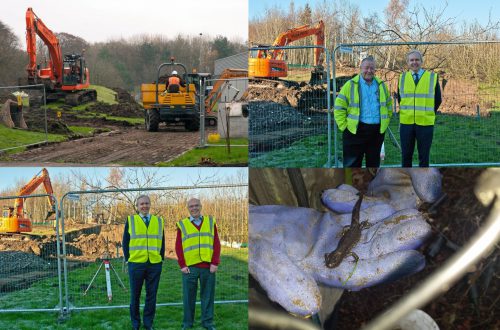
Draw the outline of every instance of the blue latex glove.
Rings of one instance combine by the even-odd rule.
[[[341,237],[344,227],[351,224],[351,211],[357,199],[356,190],[352,187],[343,185],[341,189],[328,190],[323,193],[322,199],[325,206],[340,214],[336,215],[330,212],[320,212],[312,209],[281,206],[254,206],[250,208],[249,228],[250,250],[249,271],[266,291],[270,299],[278,303],[291,313],[303,316],[317,313],[321,305],[321,295],[317,283],[332,287],[356,290],[397,279],[419,271],[425,266],[425,258],[416,249],[422,244],[431,231],[430,227],[419,212],[414,208],[402,208],[398,210],[392,205],[403,205],[396,202],[396,196],[407,197],[399,195],[400,185],[393,186],[393,200],[387,197],[386,190],[383,197],[366,198],[361,205],[360,222],[368,221],[372,227],[363,230],[359,243],[351,250],[360,258],[357,262],[350,256],[346,257],[338,267],[332,269],[325,266],[325,254],[335,250]],[[440,174],[437,180],[427,188],[434,191],[437,197],[440,193]],[[410,176],[410,187],[412,181],[427,179],[430,174],[435,175],[435,171],[422,173],[422,178]],[[332,196],[344,195],[344,200],[333,200]],[[379,185],[388,185],[382,180]]]

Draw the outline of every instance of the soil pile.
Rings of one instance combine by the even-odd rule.
[[[115,88],[111,88],[117,93],[116,96],[116,101],[118,101],[120,103],[136,103],[134,97],[127,91],[121,88],[117,87]]]
[[[23,273],[29,271],[33,269],[42,270],[48,269],[49,267],[48,263],[40,257],[35,255],[23,252],[17,251],[5,251],[0,253],[0,264],[9,266],[6,268],[0,268],[0,274],[3,275],[10,273]]]
[[[134,101],[127,103],[109,104],[101,102],[97,102],[86,109],[87,112],[102,114],[120,117],[137,118],[141,118],[144,116],[144,112],[141,106]]]
[[[250,84],[243,100],[250,102],[257,101],[265,101],[293,107],[300,111],[309,110],[326,111],[327,103],[326,97],[327,93],[326,87],[323,85],[313,85],[313,86],[305,84],[299,85],[294,85],[287,87],[285,83],[277,81],[277,82],[264,81],[258,82],[256,81]]]
[[[49,110],[46,111],[39,107],[32,107],[23,108],[23,115],[29,130],[43,132],[45,132],[45,123],[44,119],[47,114],[47,127],[48,133],[59,134],[64,134],[69,135],[72,133],[66,123],[78,121],[78,118],[74,115],[65,112],[61,112],[61,116],[59,119],[56,112]]]

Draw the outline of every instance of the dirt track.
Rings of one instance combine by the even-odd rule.
[[[44,162],[70,163],[103,165],[116,164],[153,165],[159,162],[165,162],[175,158],[199,144],[199,132],[186,132],[183,126],[171,127],[160,126],[160,131],[154,133],[145,131],[143,127],[116,128],[112,131],[92,137],[59,143],[55,143],[40,147],[10,156],[9,160],[15,162]]]
[[[65,134],[70,141],[39,146],[30,150],[3,157],[8,162],[0,163],[0,166],[11,166],[15,163],[26,165],[30,163],[61,164],[69,165],[76,164],[80,166],[91,165],[153,165],[159,162],[167,162],[196,147],[199,143],[200,137],[199,132],[186,132],[183,125],[176,126],[160,124],[159,132],[146,132],[143,124],[132,124],[128,121],[104,116],[112,116],[130,118],[143,118],[145,112],[142,108],[127,91],[120,89],[114,89],[117,93],[116,99],[118,103],[112,105],[99,102],[90,105],[84,109],[76,112],[66,105],[60,107],[59,118],[56,111],[45,111],[36,105],[23,111],[26,122],[29,130],[41,132],[45,132],[45,122],[39,119],[47,116],[48,133]],[[69,129],[69,125],[78,126],[85,126],[94,128],[94,136],[82,138]],[[216,128],[207,128],[207,134]]]

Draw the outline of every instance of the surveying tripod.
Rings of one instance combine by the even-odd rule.
[[[83,295],[86,295],[88,291],[91,287],[93,283],[103,266],[103,264],[105,269],[106,283],[107,289],[108,301],[112,301],[112,297],[111,278],[110,271],[112,270],[116,276],[121,287],[126,291],[127,289],[122,281],[119,276],[117,272],[111,263],[109,251],[106,251],[102,259],[102,261],[98,269],[94,275]]]

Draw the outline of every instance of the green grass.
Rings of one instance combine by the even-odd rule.
[[[58,313],[25,312],[21,313],[2,313],[0,320],[0,328],[9,329],[15,324],[17,329],[127,329],[131,328],[128,308],[115,309],[88,311],[72,311],[69,318],[63,323],[57,323]],[[124,291],[119,287],[114,274],[112,274],[113,300],[111,304],[107,300],[104,273],[102,269],[86,297],[82,294],[97,269],[99,263],[93,263],[86,267],[69,271],[68,278],[70,304],[77,307],[129,305],[129,293]],[[220,266],[217,275],[216,294],[215,301],[232,300],[245,300],[248,296],[248,278],[247,271],[248,251],[244,249],[237,250],[223,247]],[[58,293],[57,276],[37,282],[28,289],[0,295],[0,308],[4,309],[23,308],[52,308],[58,304]],[[182,303],[181,292],[182,288],[180,271],[176,261],[168,259],[164,263],[157,299],[157,303]],[[246,303],[215,304],[215,324],[218,329],[236,330],[248,328]],[[155,323],[155,329],[179,329],[181,325],[183,312],[182,305],[177,306],[162,306],[157,308]],[[128,289],[128,274],[121,271],[121,262],[113,259],[112,263]],[[195,324],[200,325],[200,305],[196,306]],[[141,297],[144,303],[145,292],[144,288]]]
[[[500,136],[498,129],[500,122],[500,111],[492,111],[490,117],[483,117],[479,118],[462,116],[438,115],[435,127],[430,159],[432,164],[453,164],[486,163],[499,162],[500,146]],[[249,161],[250,167],[323,167],[327,162],[327,143],[326,134],[312,136],[292,143],[289,147],[272,151],[253,157]],[[382,165],[401,165],[401,153],[393,144],[387,131],[385,138],[385,159]],[[389,127],[399,143],[399,118],[393,118]],[[341,160],[342,154],[342,135],[338,132],[338,153]],[[418,166],[418,153],[415,147],[413,163]],[[333,149],[334,145],[332,131],[332,167],[334,164]]]
[[[45,133],[36,132],[19,129],[13,129],[0,125],[0,136],[2,137],[0,140],[0,149],[9,148],[18,146],[26,144],[30,144],[45,141],[46,136]],[[56,134],[48,134],[48,140],[51,142],[57,141],[58,142],[67,140],[65,136]],[[19,148],[12,151],[19,152],[24,150],[26,148]]]
[[[72,132],[81,136],[92,136],[95,130],[95,128],[83,126],[68,126]]]
[[[172,161],[158,164],[160,166],[198,166],[202,158],[210,158],[213,163],[228,165],[234,164],[236,165],[247,164],[248,160],[248,139],[241,138],[239,139],[231,139],[231,145],[245,145],[243,146],[231,146],[229,155],[225,146],[226,140],[222,139],[216,144],[221,146],[211,146],[204,148],[196,148],[189,151]]]
[[[111,89],[107,88],[103,86],[95,85],[90,85],[89,89],[95,89],[97,92],[97,101],[99,101],[110,104],[115,104],[119,103],[116,100],[116,95],[117,93]]]

